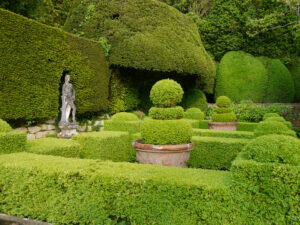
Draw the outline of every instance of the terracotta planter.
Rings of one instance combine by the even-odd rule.
[[[194,143],[192,142],[188,144],[170,145],[159,145],[143,144],[140,139],[132,142],[132,145],[136,152],[136,156],[139,163],[146,164],[151,164],[164,166],[185,167],[188,160],[190,156],[190,152],[192,149],[194,145]]]
[[[210,127],[210,129],[215,130],[236,130],[236,129],[238,122],[208,122],[208,123]]]

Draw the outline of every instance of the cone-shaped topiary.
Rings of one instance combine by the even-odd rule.
[[[147,144],[162,145],[166,145],[185,144],[191,142],[192,132],[192,128],[189,122],[185,120],[177,120],[183,117],[183,108],[179,106],[175,107],[176,104],[180,103],[183,95],[183,91],[181,87],[178,83],[173,80],[167,79],[156,82],[152,88],[150,93],[150,97],[155,106],[150,109],[149,114],[152,118],[144,121],[142,125],[141,132],[142,139],[143,143]]]
[[[236,115],[233,112],[231,106],[231,101],[228,97],[224,96],[217,97],[216,104],[218,107],[215,112],[215,113],[212,114],[211,120],[214,122],[233,122],[237,121]]]

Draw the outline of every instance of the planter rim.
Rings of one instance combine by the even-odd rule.
[[[225,125],[226,124],[231,125],[238,124],[238,122],[217,122],[209,121],[208,124],[224,124]]]
[[[156,150],[175,151],[190,150],[193,148],[194,144],[195,143],[191,142],[186,144],[166,145],[159,145],[145,144],[140,140],[134,140],[132,143],[132,147],[135,148],[143,150]]]

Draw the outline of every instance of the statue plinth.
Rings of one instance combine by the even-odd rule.
[[[62,131],[57,135],[59,138],[70,139],[73,135],[78,134],[77,130],[79,127],[80,126],[76,123],[61,123],[60,121],[59,126],[60,129]]]

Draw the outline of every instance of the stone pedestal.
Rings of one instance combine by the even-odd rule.
[[[59,124],[59,129],[60,127],[61,132],[57,135],[59,138],[70,139],[73,135],[78,134],[77,130],[79,127],[77,123],[73,123],[71,124]]]

